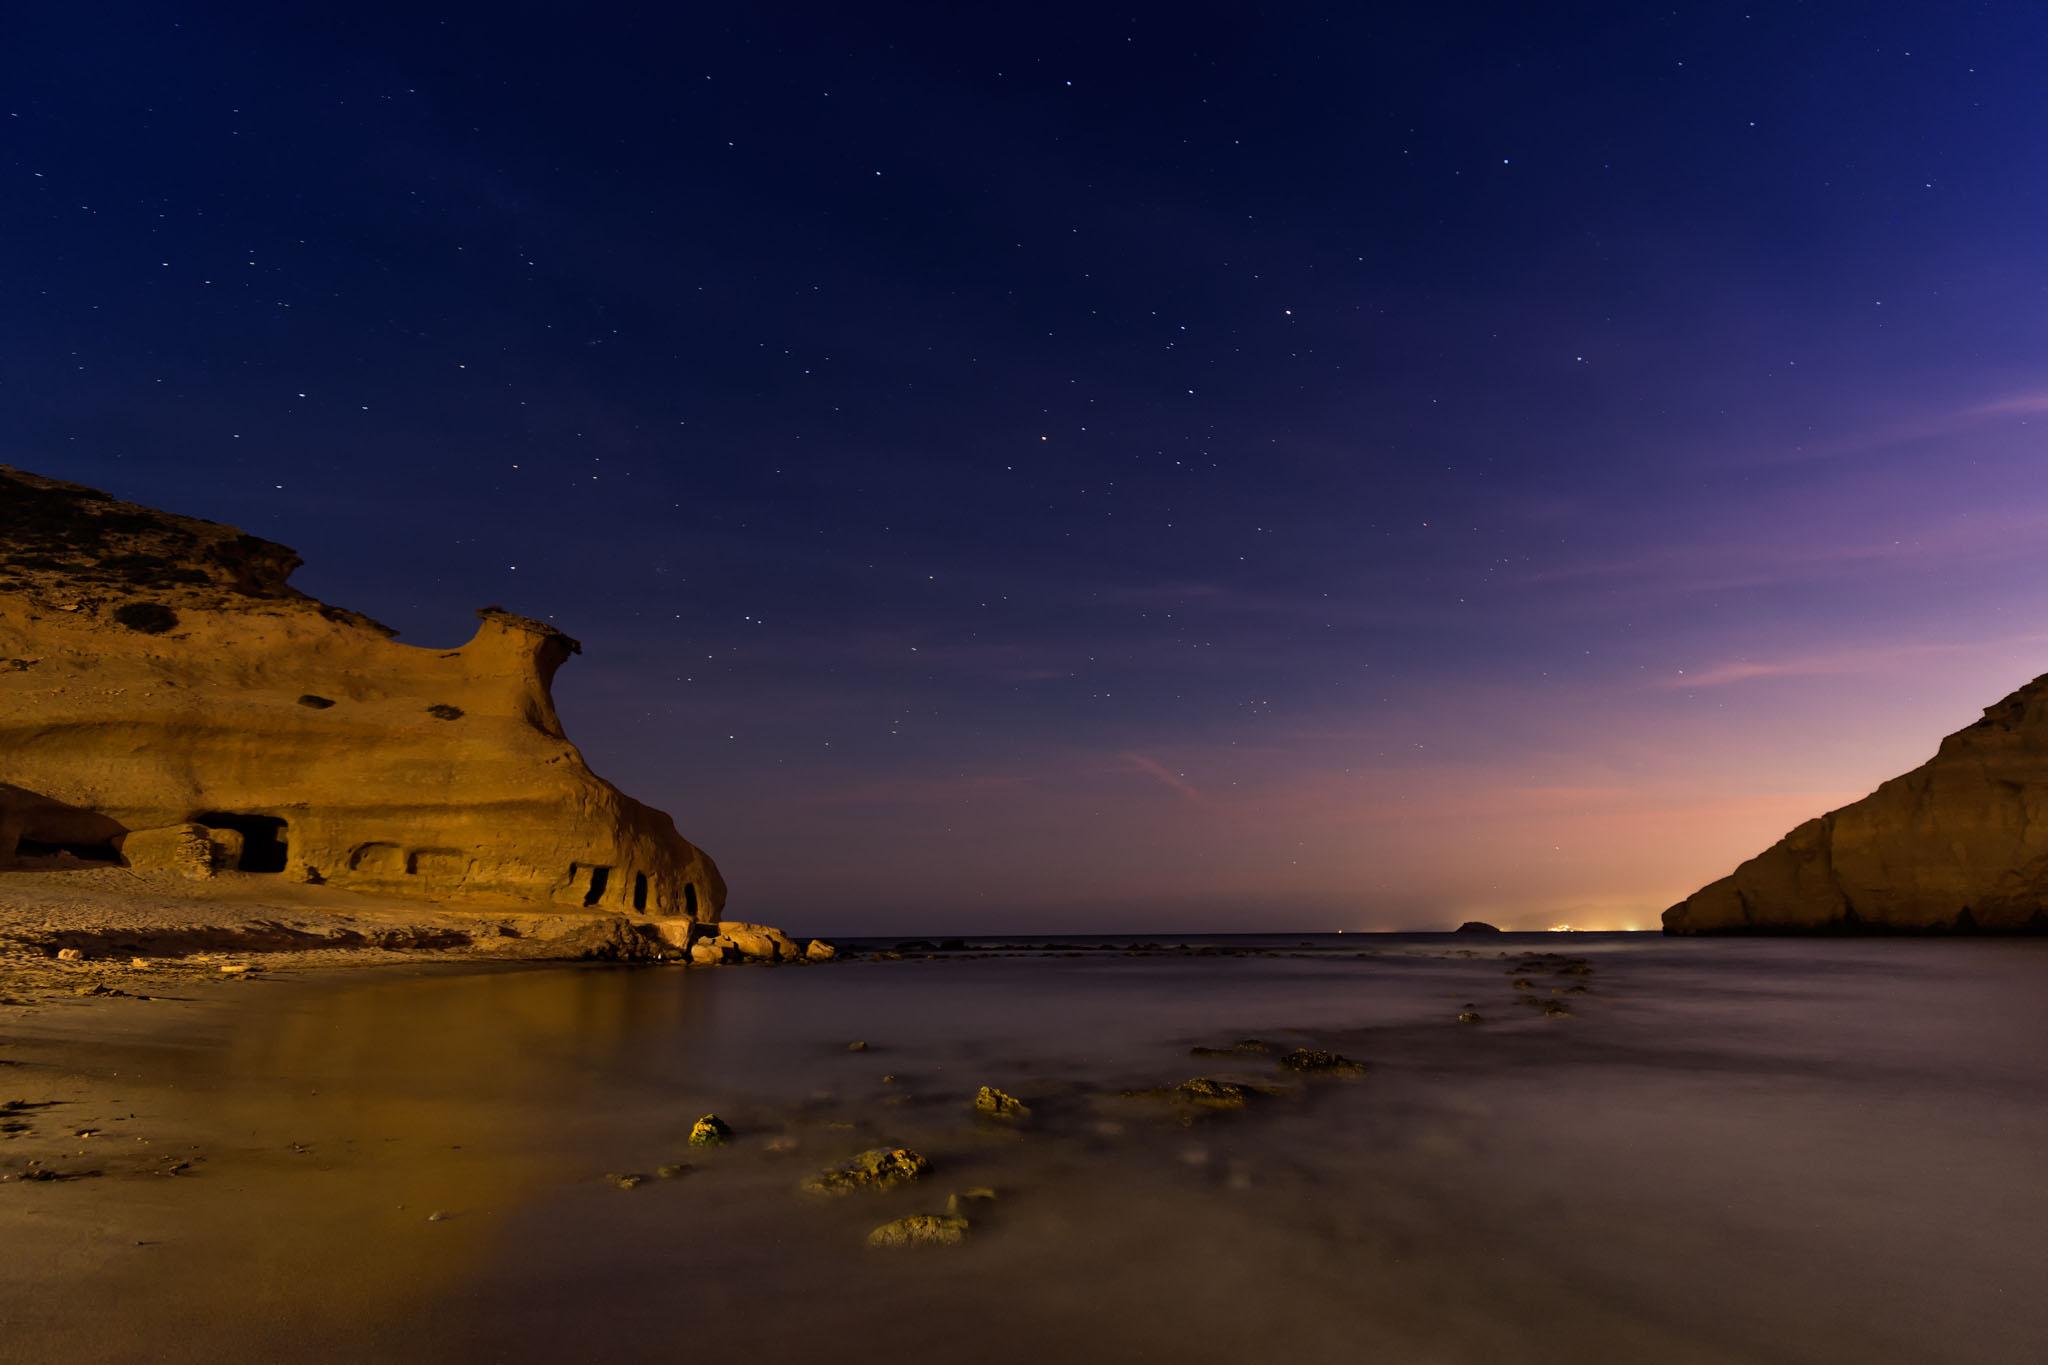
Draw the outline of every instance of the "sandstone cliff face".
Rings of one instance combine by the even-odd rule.
[[[563,733],[549,690],[554,673],[579,645],[549,625],[488,607],[473,638],[455,650],[412,648],[366,617],[317,602],[287,585],[300,560],[289,549],[222,526],[119,502],[97,491],[0,467],[0,865],[68,856],[206,874],[221,868],[428,898],[506,898],[716,922],[726,895],[717,867],[661,814],[595,776]]]
[[[1986,710],[1982,720],[1946,738],[1930,762],[1879,787],[1871,796],[1799,826],[1773,847],[1664,913],[1667,933],[1792,932],[2048,932],[2048,676],[2041,677]]]

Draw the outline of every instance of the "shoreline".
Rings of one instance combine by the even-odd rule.
[[[427,964],[611,961],[704,965],[703,944],[713,935],[750,933],[761,942],[712,954],[711,966],[780,954],[783,965],[807,961],[779,931],[735,922],[710,927],[684,918],[653,919],[508,901],[444,902],[393,899],[257,875],[228,874],[201,881],[114,867],[66,869],[11,869],[0,875],[0,1010],[77,997],[154,999],[164,987],[274,974]]]

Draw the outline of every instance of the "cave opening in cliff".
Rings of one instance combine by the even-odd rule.
[[[244,837],[238,869],[245,872],[274,874],[285,871],[288,856],[287,823],[283,818],[252,813],[206,812],[193,817],[196,823],[212,828],[234,830]]]
[[[607,888],[611,869],[607,866],[599,866],[591,867],[589,885],[582,902],[585,907],[598,905]]]
[[[695,918],[698,907],[698,896],[694,883],[685,882],[683,889],[683,901],[685,914]]]
[[[644,872],[635,874],[633,897],[633,906],[636,911],[643,911],[647,908],[648,894],[648,877]]]
[[[16,855],[23,858],[50,857],[67,854],[80,861],[100,863],[120,863],[122,858],[111,842],[48,841],[22,837],[16,842]]]

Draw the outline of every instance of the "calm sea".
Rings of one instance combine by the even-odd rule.
[[[1140,936],[966,941],[949,951],[812,968],[424,970],[262,984],[194,1030],[123,1054],[134,1131],[201,1159],[185,1178],[6,1189],[46,1210],[44,1241],[9,1256],[63,1255],[90,1270],[74,1293],[15,1302],[2,1355],[45,1360],[945,1361],[1664,1362],[2038,1362],[2048,1358],[2048,942],[1667,939],[1649,935],[1407,935]],[[799,1193],[801,1178],[874,1144],[910,1144],[933,1163],[918,1185],[830,1200]],[[962,1246],[905,1254],[868,1249],[870,1228],[979,1186],[996,1191]],[[1256,1088],[1245,1110],[1203,1115],[1128,1093],[1203,1075]],[[1335,1050],[1368,1064],[1359,1077],[1294,1075],[1274,1059],[1296,1045]],[[969,1101],[987,1083],[1033,1106],[1020,1125],[977,1118]],[[693,1151],[684,1135],[709,1110],[736,1130],[728,1148]],[[1247,1038],[1276,1050],[1196,1056]]]

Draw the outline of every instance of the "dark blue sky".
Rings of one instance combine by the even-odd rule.
[[[566,721],[599,770],[666,809],[725,866],[735,914],[825,928],[1423,925],[1479,912],[1509,923],[1637,923],[1811,813],[1859,794],[2047,664],[2040,429],[2048,410],[2047,10],[2027,4],[1615,6],[679,7],[37,7],[0,18],[1,459],[275,537],[306,554],[300,586],[445,646],[486,602],[549,617],[587,643],[560,683]]]

